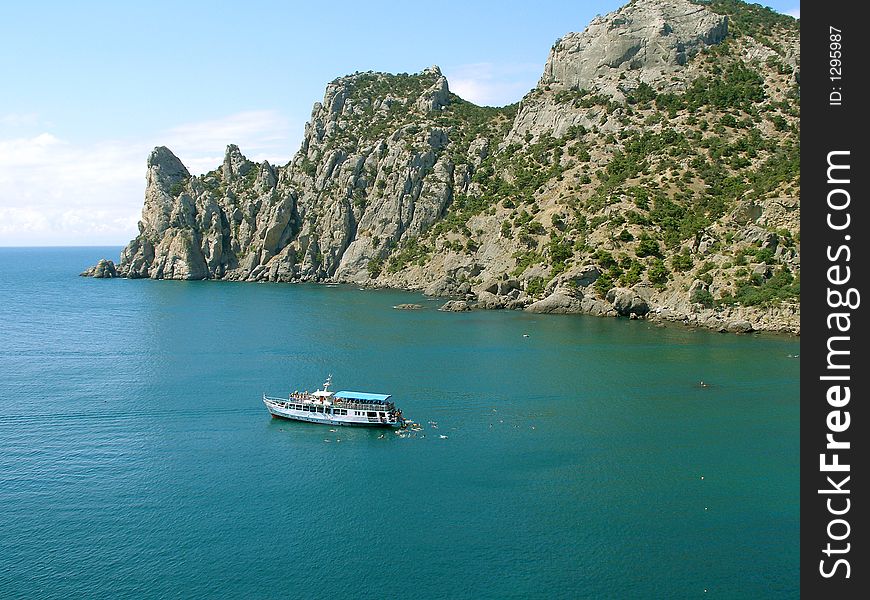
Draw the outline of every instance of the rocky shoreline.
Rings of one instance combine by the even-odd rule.
[[[771,332],[800,336],[800,305],[795,303],[764,309],[749,307],[706,308],[689,305],[674,307],[649,304],[654,292],[645,293],[636,289],[612,288],[603,299],[585,294],[582,287],[557,287],[541,300],[535,300],[522,290],[520,282],[515,279],[503,278],[492,280],[473,288],[467,284],[456,284],[448,280],[437,281],[424,288],[392,288],[407,291],[422,292],[425,296],[449,298],[438,310],[446,312],[466,312],[474,310],[520,310],[540,314],[580,314],[603,317],[639,319],[662,323],[674,323],[690,327],[711,329],[723,333]],[[103,278],[121,278],[113,261],[105,258],[79,274],[84,277]],[[398,310],[422,310],[425,306],[415,303],[405,303],[392,307]],[[582,281],[588,281],[587,287],[595,281],[595,268],[585,269]],[[332,281],[322,281],[318,283],[349,283]]]
[[[557,287],[541,300],[535,300],[521,290],[517,280],[502,279],[490,281],[474,289],[449,291],[441,291],[436,284],[422,291],[427,295],[454,297],[439,309],[446,311],[466,311],[475,309],[494,310],[520,310],[541,314],[581,314],[604,317],[639,319],[655,322],[670,322],[692,327],[706,328],[725,333],[748,333],[762,331],[800,336],[800,308],[798,303],[783,304],[777,307],[735,307],[705,308],[697,305],[665,306],[654,303],[655,290],[611,288],[602,300],[588,290],[576,287]]]

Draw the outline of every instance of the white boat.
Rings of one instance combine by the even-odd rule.
[[[404,423],[401,410],[396,408],[389,395],[350,391],[330,392],[329,388],[332,384],[331,375],[323,385],[323,389],[312,392],[292,392],[285,398],[272,397],[264,394],[263,401],[273,418],[281,418],[330,425],[380,427],[401,427]]]

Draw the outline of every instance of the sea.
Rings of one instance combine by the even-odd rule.
[[[474,598],[796,598],[799,594],[799,338],[767,334],[737,335],[632,320],[501,311],[439,312],[441,302],[416,293],[330,285],[89,279],[77,275],[100,258],[118,259],[120,248],[1,248],[0,253],[0,598],[276,598]],[[271,419],[261,397],[318,388],[331,373],[335,389],[389,394],[420,431],[341,428]],[[400,303],[419,303],[421,310],[395,310]]]

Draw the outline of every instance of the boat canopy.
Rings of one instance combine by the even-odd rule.
[[[325,390],[319,390],[314,392],[310,395],[317,397],[329,397],[333,395],[332,392],[329,392]]]
[[[391,395],[378,394],[350,391],[339,391],[334,394],[335,398],[344,400],[368,402],[382,403],[389,399]]]

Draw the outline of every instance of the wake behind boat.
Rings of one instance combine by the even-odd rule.
[[[312,392],[293,392],[286,398],[280,398],[263,395],[263,401],[273,418],[280,418],[331,425],[381,427],[401,427],[404,423],[401,410],[396,408],[389,395],[350,391],[331,392],[328,388],[332,385],[331,375],[323,385],[323,389]]]

